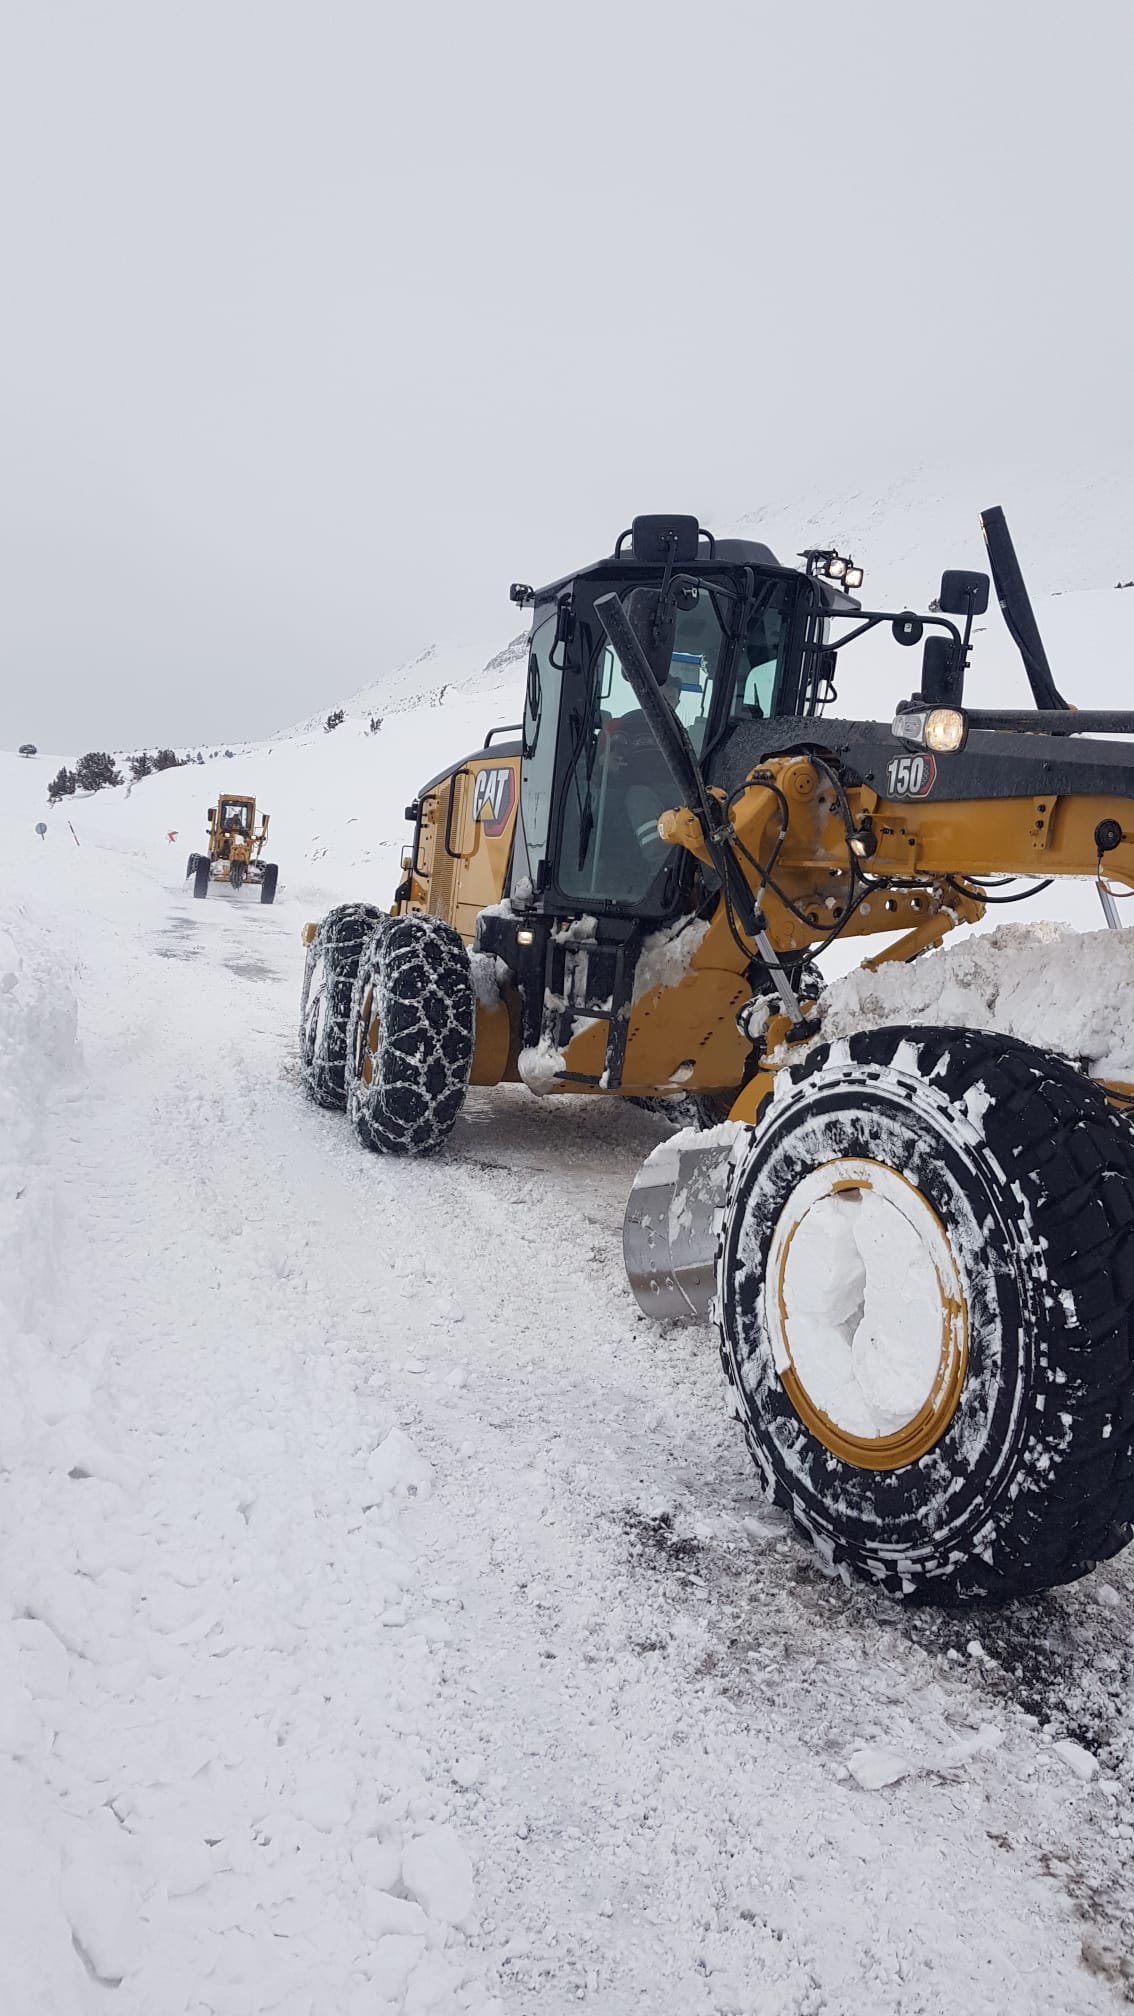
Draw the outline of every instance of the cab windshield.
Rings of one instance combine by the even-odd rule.
[[[561,893],[580,904],[614,902],[638,906],[676,857],[656,833],[659,814],[678,803],[678,789],[614,649],[599,630],[582,699],[569,711],[567,724],[571,751],[563,810],[557,878]],[[678,597],[672,620],[650,654],[665,697],[681,720],[698,755],[705,747],[717,684],[728,658],[727,600],[705,584],[690,584]],[[640,635],[648,628],[656,590],[633,589],[625,599],[627,612]]]

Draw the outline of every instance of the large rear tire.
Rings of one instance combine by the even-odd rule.
[[[274,902],[277,888],[279,870],[278,864],[270,863],[264,866],[260,889],[260,903],[268,906]]]
[[[818,1046],[783,1079],[732,1173],[719,1254],[717,1307],[725,1368],[735,1387],[749,1448],[768,1491],[829,1561],[904,1598],[937,1602],[1028,1595],[1077,1578],[1128,1543],[1134,1512],[1134,1131],[1091,1082],[1065,1062],[1008,1038],[964,1031],[898,1027]]]
[[[205,898],[208,893],[210,877],[211,862],[208,856],[197,857],[194,873],[193,894],[194,898]]]
[[[344,1079],[353,988],[363,947],[385,920],[384,913],[369,905],[353,904],[336,907],[322,919],[307,952],[300,1006],[300,1051],[303,1080],[309,1096],[322,1106],[342,1111],[346,1102]]]
[[[460,1111],[469,1081],[475,1037],[475,996],[468,953],[456,930],[435,917],[417,914],[390,919],[366,946],[359,964],[351,1013],[352,1036],[347,1071],[347,1112],[361,1142],[373,1151],[396,1155],[422,1155],[435,1152],[448,1137]]]

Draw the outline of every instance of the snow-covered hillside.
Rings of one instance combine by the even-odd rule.
[[[233,754],[150,775],[140,782],[46,806],[46,791],[59,757],[2,758],[9,811],[32,851],[44,844],[62,868],[78,837],[80,845],[124,851],[167,878],[179,878],[188,855],[204,843],[207,809],[224,790],[254,795],[272,819],[266,857],[280,862],[282,886],[292,899],[315,903],[347,893],[388,901],[399,877],[401,851],[408,837],[404,811],[418,788],[446,762],[478,749],[490,727],[516,721],[515,689],[467,694],[453,688],[432,704],[391,713],[376,733],[369,732],[370,709],[349,713],[340,727],[328,734],[322,721],[297,727],[266,743],[234,746]],[[48,838],[42,844],[33,834],[40,819],[48,825]]]

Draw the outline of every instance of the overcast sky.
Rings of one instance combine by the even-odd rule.
[[[774,498],[914,469],[1018,457],[1082,471],[1131,451],[1134,7],[1091,0],[1058,9],[1002,0],[929,9],[900,1],[723,4],[355,4],[355,0],[7,0],[0,37],[0,745],[30,738],[57,750],[260,735],[339,698],[435,638],[513,627],[508,580],[546,578],[604,549],[637,509],[689,509],[719,523]]]

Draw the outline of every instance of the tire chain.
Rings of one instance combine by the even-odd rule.
[[[451,1132],[467,1092],[475,1038],[475,998],[467,950],[457,931],[441,920],[424,914],[386,921],[363,951],[355,981],[350,1024],[357,1036],[367,990],[373,989],[373,1009],[379,1021],[379,1045],[373,1057],[371,1084],[366,1084],[353,1056],[347,1062],[347,1105],[352,1124],[364,1145],[380,1153],[415,1156],[435,1152]]]

